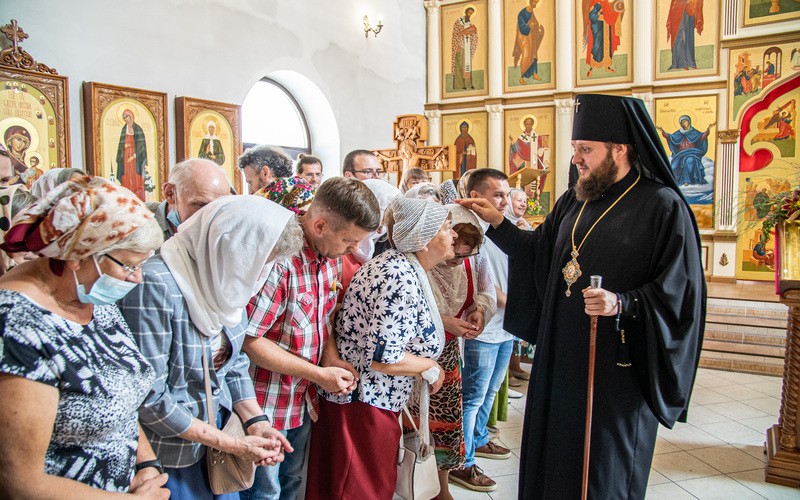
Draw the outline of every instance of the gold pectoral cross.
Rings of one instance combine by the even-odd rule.
[[[573,249],[571,253],[572,258],[565,266],[562,270],[567,287],[565,294],[569,298],[571,294],[570,288],[578,279],[582,273],[579,265],[577,261],[578,253],[577,249],[573,245]]]

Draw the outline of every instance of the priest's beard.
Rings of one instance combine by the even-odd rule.
[[[590,173],[587,177],[580,178],[575,187],[575,191],[576,199],[581,202],[586,201],[592,202],[598,200],[608,188],[614,184],[618,173],[618,168],[612,156],[610,148],[609,147],[606,157],[595,171]]]

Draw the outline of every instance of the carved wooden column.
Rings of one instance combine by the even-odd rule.
[[[440,128],[441,112],[438,110],[426,110],[424,113],[429,125],[428,130],[428,144],[441,144],[441,126]]]
[[[723,23],[722,29],[723,39],[736,36],[738,31],[739,17],[739,0],[724,0],[722,19]]]
[[[487,70],[488,74],[488,88],[490,97],[501,97],[503,89],[503,71],[505,63],[502,54],[502,9],[500,0],[489,0],[488,5],[488,66]]]
[[[716,203],[714,211],[714,225],[713,244],[709,250],[711,257],[708,270],[714,281],[731,282],[735,279],[735,260],[737,241],[736,233],[737,229],[738,195],[739,149],[738,141],[739,135],[739,130],[722,130],[717,133],[718,141],[718,150],[715,179]]]
[[[574,64],[570,61],[573,61],[574,31],[574,2],[566,1],[555,2],[556,16],[556,27],[553,28],[558,35],[556,37],[555,60],[560,62],[554,66],[556,70],[555,80],[558,90],[563,91],[574,91]]]
[[[739,153],[738,143],[739,135],[739,130],[723,130],[718,132],[718,137],[720,144],[720,153],[717,163],[717,194],[716,220],[715,229],[723,231],[736,231],[736,205],[737,198],[736,194]]]
[[[789,307],[787,329],[787,340],[784,367],[783,384],[779,422],[767,431],[767,445],[768,461],[765,472],[767,482],[796,487],[800,486],[800,448],[798,448],[798,429],[800,429],[800,415],[798,415],[798,401],[800,397],[800,289],[790,289],[783,293],[780,301]]]
[[[568,169],[570,160],[572,157],[572,148],[570,139],[572,135],[572,127],[573,109],[575,101],[571,98],[555,99],[555,103],[557,111],[555,123],[556,135],[559,139],[556,145],[557,150],[556,155],[559,165],[556,171],[555,182],[555,198],[558,199],[568,188]],[[566,170],[560,166],[562,165],[567,166]]]
[[[502,124],[503,109],[502,105],[498,104],[485,105],[489,116],[488,125],[488,160],[487,167],[503,170],[503,149],[504,145],[503,138],[503,122]]]
[[[633,43],[633,82],[634,86],[638,86],[651,84],[653,79],[653,73],[652,69],[657,62],[657,59],[654,63],[654,55],[653,51],[647,49],[653,46],[654,35],[655,29],[634,29],[633,34],[634,38]],[[655,26],[655,15],[654,11],[656,2],[635,2],[636,4],[633,10],[633,26],[642,27]],[[625,15],[630,15],[630,12],[626,12]]]
[[[427,0],[423,3],[427,13],[427,90],[428,98],[427,102],[432,103],[439,102],[441,98],[440,81],[441,76],[440,71],[441,64],[440,59],[440,0]]]
[[[632,95],[633,97],[641,99],[644,103],[647,110],[651,117],[654,117],[655,115],[653,107],[654,105],[654,94],[649,91],[647,92],[633,92]]]

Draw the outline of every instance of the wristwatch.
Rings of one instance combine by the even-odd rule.
[[[152,467],[157,469],[159,473],[164,473],[163,467],[159,459],[155,459],[151,460],[145,461],[136,464],[135,469],[136,474],[141,470],[147,468]]]
[[[436,364],[421,373],[422,378],[428,382],[428,383],[433,384],[438,380],[440,372],[441,371],[438,364]]]

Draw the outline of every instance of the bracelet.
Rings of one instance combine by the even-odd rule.
[[[158,472],[163,474],[164,470],[160,460],[156,458],[156,459],[144,461],[136,464],[135,469],[136,474],[143,469],[151,467],[156,468]]]
[[[616,331],[620,331],[620,327],[621,307],[621,297],[619,293],[616,293],[617,301],[616,308],[617,306],[616,319]]]
[[[430,384],[434,384],[438,379],[441,371],[437,363],[436,365],[432,366],[421,373],[422,378]]]
[[[245,422],[244,422],[242,426],[245,431],[251,426],[259,422],[265,421],[269,422],[269,418],[264,414],[260,415],[258,415],[249,419]]]

